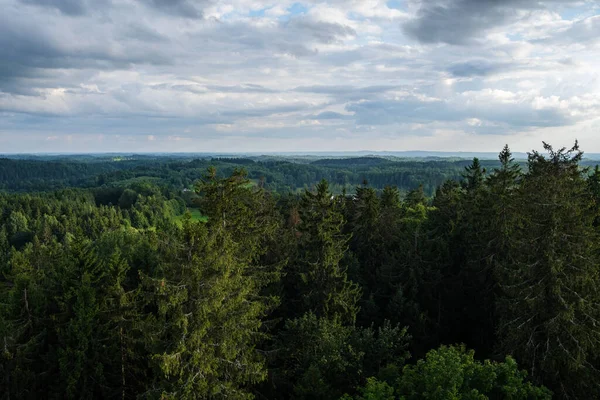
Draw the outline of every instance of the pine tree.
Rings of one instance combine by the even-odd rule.
[[[496,306],[497,284],[493,265],[497,258],[503,256],[504,252],[501,247],[505,233],[501,231],[507,227],[501,219],[506,218],[505,211],[511,188],[514,187],[519,171],[519,167],[512,158],[509,147],[505,146],[499,156],[501,166],[492,173],[486,180],[482,180],[484,171],[476,159],[469,168],[465,176],[464,191],[462,195],[460,217],[457,221],[460,233],[460,245],[464,250],[464,265],[460,266],[461,296],[463,300],[461,321],[463,340],[485,357],[492,356],[496,332]]]
[[[216,169],[211,167],[196,186],[196,190],[199,196],[198,204],[203,214],[208,217],[211,227],[227,231],[238,245],[243,247],[245,252],[252,257],[257,257],[265,253],[265,242],[272,238],[277,226],[277,219],[274,213],[274,205],[271,198],[262,188],[253,186],[247,176],[247,172],[242,169],[235,169],[229,177],[223,178],[218,178]]]
[[[380,235],[381,226],[380,223],[380,203],[376,191],[372,188],[364,186],[356,188],[356,194],[352,199],[350,220],[349,224],[352,236],[350,243],[350,249],[356,257],[358,265],[358,270],[353,274],[356,278],[355,281],[361,286],[363,293],[363,305],[360,312],[369,311],[369,314],[376,312],[373,308],[370,303],[377,291],[377,270],[381,262],[382,248],[384,244],[383,239]],[[366,315],[365,319],[373,318],[375,315]]]
[[[518,225],[512,230],[508,249],[509,255],[498,268],[503,297],[500,327],[502,350],[513,355],[529,368],[534,379],[547,385],[562,398],[587,398],[598,397],[600,380],[592,362],[600,347],[600,307],[599,296],[600,278],[597,265],[598,237],[593,226],[594,215],[588,211],[593,201],[578,165],[582,155],[577,143],[569,150],[563,148],[557,151],[544,142],[544,149],[549,153],[547,157],[535,151],[528,155],[529,172],[524,176],[518,195]]]
[[[31,251],[31,246],[23,252],[13,252],[6,271],[3,275],[3,282],[0,293],[1,298],[0,319],[0,337],[2,349],[0,368],[2,375],[0,387],[3,399],[17,398],[34,399],[43,386],[44,380],[40,375],[48,372],[46,364],[40,359],[40,355],[44,353],[44,344],[46,340],[48,327],[44,327],[48,304],[48,299],[44,293],[45,280],[43,274],[32,265],[27,254]]]
[[[388,185],[384,187],[381,196],[381,205],[383,210],[399,208],[401,205],[400,197],[400,193],[397,187]]]
[[[414,207],[420,204],[425,204],[427,201],[426,197],[424,193],[423,185],[419,185],[419,187],[408,192],[404,202],[407,207]]]
[[[421,258],[422,273],[425,277],[421,302],[424,306],[435,327],[428,338],[424,341],[430,346],[445,342],[455,343],[464,340],[462,320],[464,300],[462,281],[460,275],[461,271],[465,264],[465,252],[463,236],[462,213],[462,201],[464,192],[458,182],[448,180],[438,188],[432,202],[433,209],[429,212],[427,220],[423,228]]]
[[[463,174],[463,187],[468,191],[477,189],[479,187],[483,184],[485,177],[486,170],[481,166],[479,159],[476,156],[473,160],[471,165],[465,167],[465,171]]]
[[[507,144],[499,154],[500,167],[493,170],[486,180],[485,188],[466,195],[465,203],[466,235],[467,245],[469,249],[467,273],[464,277],[472,295],[467,299],[469,324],[472,328],[471,340],[469,344],[485,357],[492,355],[497,332],[498,284],[498,266],[510,263],[509,243],[512,238],[513,230],[517,224],[515,211],[518,206],[515,197],[521,175],[520,165],[515,162]]]
[[[587,181],[588,183],[588,187],[593,199],[592,207],[590,211],[594,214],[594,226],[599,229],[600,225],[600,166],[596,165],[592,173],[589,177]]]
[[[271,300],[261,296],[261,290],[268,282],[268,275],[255,263],[262,251],[259,224],[260,210],[253,207],[257,201],[238,172],[231,177],[219,180],[214,173],[197,188],[203,196],[203,210],[209,218],[207,223],[196,223],[187,218],[179,235],[164,237],[160,249],[164,266],[152,276],[143,276],[143,285],[148,296],[147,307],[156,311],[147,318],[146,343],[156,370],[155,383],[147,389],[146,396],[150,398],[162,397],[187,399],[225,397],[235,399],[252,398],[248,386],[263,380],[267,377],[263,358],[254,348],[263,337],[262,319],[272,304]]]
[[[68,320],[57,328],[59,339],[57,358],[60,374],[59,387],[56,392],[63,390],[66,398],[72,399],[76,398],[90,399],[100,395],[100,387],[105,385],[103,366],[100,360],[102,345],[103,332],[98,328],[99,311],[97,287],[101,272],[97,270],[98,264],[90,247],[83,243],[77,243],[75,252],[81,252],[81,258],[73,260],[72,268],[68,269],[63,277],[66,287],[58,301],[61,311],[68,316]]]
[[[338,210],[339,206],[337,200],[331,193],[327,182],[322,180],[316,187],[316,193],[306,190],[301,200],[299,212],[301,221],[298,229],[300,234],[298,248],[298,258],[294,263],[290,276],[294,294],[294,298],[299,299],[295,315],[301,315],[307,312],[312,312],[319,316],[324,316],[330,318],[338,318],[346,322],[354,322],[357,311],[357,302],[360,295],[360,290],[356,284],[348,280],[346,269],[341,262],[348,247],[349,235],[342,234],[342,227],[344,223],[343,215]]]

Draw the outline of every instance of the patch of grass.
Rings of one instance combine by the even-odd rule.
[[[189,213],[190,211],[192,221],[193,221],[207,222],[209,218],[203,215],[202,214],[199,209],[195,208],[188,208]],[[184,219],[185,213],[184,214],[175,216],[174,219],[179,225],[181,225]]]

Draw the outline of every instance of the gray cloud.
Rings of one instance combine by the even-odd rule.
[[[472,61],[458,62],[453,64],[446,70],[456,77],[462,77],[485,76],[491,75],[495,73],[509,70],[515,67],[514,64],[498,62],[493,62],[486,60],[470,60]]]
[[[198,6],[204,6],[208,2],[202,1],[195,2],[188,0],[138,0],[149,7],[164,13],[176,16],[187,18],[198,19],[203,17],[202,9],[197,7],[195,3],[199,3]]]
[[[285,28],[290,29],[292,34],[297,33],[307,33],[319,42],[328,44],[333,43],[344,37],[356,35],[356,31],[352,28],[338,23],[331,23],[319,21],[315,21],[302,17],[300,17],[291,19],[288,23],[284,24]]]
[[[294,90],[300,92],[316,93],[338,95],[342,94],[363,93],[382,93],[391,90],[397,89],[399,85],[378,85],[362,87],[358,87],[347,85],[315,85],[313,86],[303,86],[295,88]]]
[[[316,115],[311,116],[310,118],[316,120],[344,120],[353,119],[353,115],[347,115],[335,112],[330,111],[326,111],[320,113]]]
[[[247,84],[236,85],[232,86],[214,85],[207,85],[205,89],[209,90],[228,93],[278,93],[279,91],[267,88],[263,86],[259,85],[246,83]]]
[[[458,121],[463,117],[451,109],[446,102],[441,101],[423,102],[414,97],[410,97],[400,101],[382,100],[369,101],[349,104],[346,108],[347,111],[353,112],[357,123],[361,125],[385,125],[397,123],[424,122],[430,120]]]
[[[239,109],[228,111],[224,111],[216,113],[217,116],[232,119],[253,117],[266,117],[274,115],[284,114],[309,110],[314,108],[307,104],[300,104],[296,105],[286,105],[274,107],[259,107],[247,109]]]
[[[293,55],[295,57],[309,57],[316,56],[317,52],[313,49],[313,43],[328,44],[341,42],[344,38],[357,34],[353,28],[337,23],[332,23],[314,20],[304,15],[298,15],[286,21],[279,21],[275,24],[270,24],[258,26],[250,24],[246,21],[230,22],[210,22],[209,29],[191,35],[191,39],[196,43],[201,43],[200,51],[207,53],[216,52],[220,55],[225,51],[243,52],[245,56],[252,59],[263,53],[267,53],[272,62],[273,52]]]
[[[328,86],[326,85],[317,85],[313,86],[298,87],[293,90],[297,92],[321,94],[329,96],[334,104],[344,104],[350,102],[377,98],[389,91],[399,89],[402,87],[398,85],[377,85],[361,87],[355,87],[347,85]]]
[[[19,0],[22,2],[28,4],[57,9],[62,13],[71,16],[81,16],[89,12],[95,8],[103,8],[110,4],[110,0]]]
[[[550,5],[557,5],[581,2],[578,0],[548,0],[544,1],[536,0],[421,0],[421,6],[415,18],[406,22],[403,27],[404,31],[410,36],[424,43],[444,43],[456,45],[464,45],[476,42],[481,39],[481,35],[490,29],[505,25],[518,19],[522,10],[544,9]]]
[[[145,26],[140,24],[128,24],[121,33],[121,37],[124,39],[131,39],[136,40],[141,42],[160,43],[166,43],[170,42],[169,38],[161,34],[155,30],[150,27]]]
[[[36,94],[35,87],[69,86],[78,83],[56,80],[63,75],[59,71],[67,70],[74,71],[86,69],[100,71],[104,70],[127,69],[136,64],[168,65],[174,61],[167,47],[156,49],[151,41],[145,40],[141,43],[137,40],[133,43],[116,39],[110,36],[105,37],[95,36],[85,38],[85,46],[80,45],[81,40],[74,31],[67,30],[59,31],[50,25],[41,25],[36,21],[4,14],[0,16],[0,91],[21,94]]]
[[[365,125],[384,125],[396,123],[426,123],[432,121],[442,121],[455,122],[473,118],[503,125],[528,129],[534,127],[552,127],[568,125],[574,123],[559,110],[555,108],[536,109],[531,104],[521,103],[506,103],[498,102],[491,104],[481,104],[475,101],[465,105],[459,101],[453,102],[442,100],[433,100],[423,101],[413,95],[399,100],[385,100],[371,101],[349,104],[346,108],[348,112],[353,112],[358,124]]]

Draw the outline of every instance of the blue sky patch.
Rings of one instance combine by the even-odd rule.
[[[399,0],[389,0],[386,4],[388,8],[402,10],[404,7],[403,1]]]

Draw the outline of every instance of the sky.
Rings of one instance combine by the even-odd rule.
[[[600,152],[600,0],[331,0],[327,1],[203,0],[0,0],[0,153],[41,152],[234,152],[395,151],[418,150],[447,151],[499,151],[506,142],[515,152],[541,148],[542,140],[557,146],[570,146],[576,138],[585,152]]]

